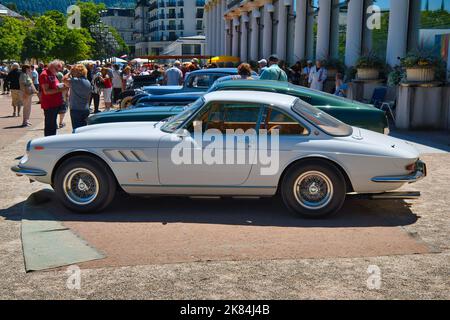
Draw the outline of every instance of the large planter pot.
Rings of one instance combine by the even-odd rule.
[[[430,68],[430,67],[426,68],[422,68],[416,67],[418,68],[406,68],[407,80],[407,81],[414,82],[430,82],[435,80],[435,72],[434,68]]]
[[[357,68],[357,79],[360,80],[375,80],[379,79],[379,75],[380,73],[378,69],[372,68]]]

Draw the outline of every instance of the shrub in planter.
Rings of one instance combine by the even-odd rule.
[[[357,62],[356,66],[357,72],[357,79],[362,80],[375,80],[379,79],[380,71],[384,70],[385,65],[383,61],[375,55],[369,54],[360,57]]]
[[[417,53],[410,53],[405,57],[401,59],[401,65],[406,71],[406,80],[412,82],[430,82],[436,80],[436,74],[441,64],[441,60],[429,54],[419,52]]]
[[[389,86],[393,87],[398,85],[405,79],[406,75],[404,71],[401,67],[397,66],[388,74],[387,81],[388,86]]]

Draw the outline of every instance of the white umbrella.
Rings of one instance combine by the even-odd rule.
[[[127,60],[122,59],[117,57],[112,57],[108,59],[107,60],[113,63],[127,63]]]
[[[85,60],[77,62],[77,64],[85,64],[94,63],[95,65],[96,61],[93,60]]]

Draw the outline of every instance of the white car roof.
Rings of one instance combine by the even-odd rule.
[[[261,104],[273,105],[284,108],[289,109],[297,98],[295,97],[283,94],[267,92],[255,91],[241,91],[226,90],[222,91],[217,91],[206,94],[204,98],[206,102],[214,101],[235,102],[245,102]]]

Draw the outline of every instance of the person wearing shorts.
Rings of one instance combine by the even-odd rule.
[[[101,77],[103,81],[103,89],[102,89],[105,105],[105,111],[109,111],[111,109],[112,105],[112,80],[110,76],[109,75],[109,69],[107,68],[102,68],[101,73]]]

